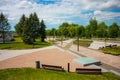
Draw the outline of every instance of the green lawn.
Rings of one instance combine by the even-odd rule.
[[[117,76],[111,73],[104,73],[100,75],[97,75],[93,74],[95,75],[83,74],[72,73],[64,72],[50,70],[38,69],[26,68],[22,68],[20,69],[10,69],[0,70],[0,80],[120,80],[120,77]]]
[[[116,55],[120,55],[120,46],[116,46],[118,47],[107,48],[103,48],[101,49],[104,53],[109,54]]]
[[[93,41],[89,40],[83,39],[84,40],[79,40],[80,46],[88,47],[92,42]],[[78,41],[76,40],[72,43],[77,44],[78,44]]]
[[[40,40],[36,40],[36,41],[33,46],[32,44],[30,45],[26,44],[22,42],[21,38],[17,37],[19,38],[14,38],[16,39],[12,42],[7,43],[3,44],[0,44],[0,49],[32,49],[33,47],[36,48],[41,48],[44,47],[49,46],[52,45],[47,42],[40,42]]]

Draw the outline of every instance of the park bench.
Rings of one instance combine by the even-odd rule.
[[[113,46],[111,45],[108,45],[104,47],[108,48],[111,48]]]
[[[61,66],[50,65],[42,64],[42,68],[47,69],[53,70],[64,71],[64,68]]]
[[[76,68],[76,72],[82,74],[101,74],[101,69],[97,69],[96,67],[96,69],[90,68]]]

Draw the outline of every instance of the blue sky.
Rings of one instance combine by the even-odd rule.
[[[80,24],[81,25],[88,25],[89,23],[90,18],[94,18],[95,17],[98,22],[105,21],[108,26],[115,22],[120,26],[120,0],[0,0],[0,12],[3,12],[7,17],[12,27],[12,30],[14,30],[14,26],[19,20],[22,14],[24,14],[28,17],[30,13],[36,12],[40,20],[44,19],[47,29],[50,29],[54,27],[54,28],[58,28],[59,25],[64,22]]]

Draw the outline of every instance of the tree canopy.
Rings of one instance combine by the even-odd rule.
[[[6,35],[6,34],[10,29],[11,28],[9,22],[8,24],[8,19],[6,17],[3,13],[0,13],[0,33],[2,36],[3,43],[5,43]]]
[[[15,27],[16,31],[20,37],[22,37],[23,42],[29,44],[33,44],[34,43],[36,38],[40,37],[42,42],[43,40],[44,42],[45,37],[46,39],[45,29],[45,25],[43,20],[40,22],[38,17],[36,13],[32,13],[34,14],[30,14],[29,17],[27,17],[23,14],[21,18],[20,19],[20,20],[16,25]]]

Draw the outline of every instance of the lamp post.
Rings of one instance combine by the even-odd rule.
[[[77,44],[78,48],[77,46],[77,51],[79,51],[79,34],[78,36],[78,46]]]

